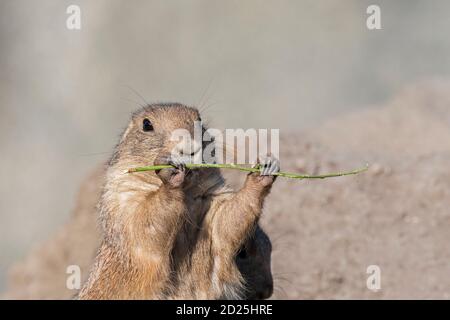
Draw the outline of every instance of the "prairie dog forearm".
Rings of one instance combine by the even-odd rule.
[[[270,191],[271,185],[264,185],[256,181],[257,177],[253,174],[247,176],[244,187],[227,199],[219,202],[215,210],[218,214],[214,214],[213,231],[214,242],[220,246],[220,251],[231,260],[247,237],[253,230],[257,223],[261,215],[264,199]]]

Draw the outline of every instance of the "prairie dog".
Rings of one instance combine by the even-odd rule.
[[[188,148],[179,148],[178,157],[173,155],[178,142],[170,139],[171,133],[178,128],[187,129],[193,136],[194,122],[201,119],[197,109],[178,104],[159,104],[147,106],[135,113],[122,136],[108,165],[105,184],[99,206],[103,235],[103,240],[97,255],[95,264],[86,283],[79,294],[79,299],[231,299],[253,297],[246,287],[246,281],[251,281],[250,277],[245,278],[241,270],[245,269],[244,257],[239,258],[239,252],[256,253],[249,249],[262,235],[258,223],[264,201],[276,176],[257,173],[249,174],[241,190],[233,192],[227,187],[218,169],[187,170],[182,160],[183,156],[190,156],[203,149],[196,145],[193,154],[184,154]],[[165,163],[174,164],[176,168],[163,169],[157,172],[149,171],[130,174],[124,173],[131,167]],[[265,173],[275,172],[279,169],[278,160],[268,157],[262,161]],[[253,298],[268,298],[272,292],[271,276],[263,290]],[[266,249],[270,249],[266,241]]]

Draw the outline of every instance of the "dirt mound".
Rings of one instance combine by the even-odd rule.
[[[274,298],[304,299],[331,298],[450,298],[450,247],[450,173],[450,84],[441,82],[416,85],[407,89],[382,108],[369,109],[330,121],[317,128],[300,133],[282,133],[281,157],[283,171],[301,171],[312,173],[351,169],[368,162],[372,165],[369,171],[361,175],[333,179],[297,181],[279,178],[266,204],[263,225],[274,243],[273,269],[276,286]],[[99,236],[95,227],[96,215],[94,208],[100,190],[102,169],[98,169],[81,187],[78,204],[70,221],[52,238],[32,251],[28,257],[13,268],[6,296],[10,298],[70,298],[75,292],[66,289],[66,266],[79,264],[85,276],[94,256]],[[369,265],[378,265],[381,270],[381,290],[373,292],[366,288],[366,270]],[[232,184],[238,185],[244,177],[242,173],[225,171]]]

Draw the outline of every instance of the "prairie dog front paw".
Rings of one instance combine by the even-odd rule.
[[[168,157],[162,157],[155,160],[155,163],[160,164],[168,164],[174,166],[173,168],[166,168],[155,171],[159,177],[163,182],[165,184],[171,187],[175,188],[180,187],[183,183],[185,179],[186,173],[186,165],[183,159],[174,158]]]
[[[261,159],[257,165],[260,169],[260,171],[249,174],[249,178],[253,180],[257,183],[265,187],[271,185],[275,180],[277,176],[273,174],[277,174],[280,170],[280,164],[279,160],[275,157],[270,155]]]

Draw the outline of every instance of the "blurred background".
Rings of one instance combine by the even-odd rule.
[[[305,130],[331,119],[369,107],[377,108],[406,85],[425,79],[438,77],[445,78],[450,74],[450,18],[450,2],[445,0],[347,1],[202,0],[179,1],[71,0],[0,0],[0,291],[5,288],[7,271],[13,262],[24,257],[33,245],[48,238],[53,231],[67,220],[74,205],[78,186],[88,172],[107,158],[128,120],[129,114],[145,102],[175,101],[203,108],[211,126],[222,128],[280,128],[282,133]],[[366,9],[371,3],[381,6],[382,30],[368,30]],[[81,7],[81,30],[68,30],[66,9],[71,3]]]

